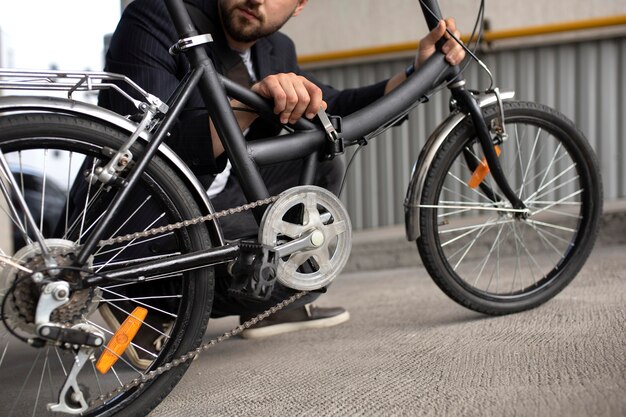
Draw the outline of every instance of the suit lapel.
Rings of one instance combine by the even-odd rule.
[[[278,60],[274,56],[274,51],[273,44],[268,39],[264,38],[256,42],[253,48],[257,73],[260,80],[268,76],[269,75],[279,73],[281,69],[278,65]]]

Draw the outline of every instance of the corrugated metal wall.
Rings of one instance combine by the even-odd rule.
[[[480,54],[495,76],[501,90],[516,90],[516,99],[540,102],[556,108],[574,121],[586,135],[600,158],[604,183],[605,199],[626,198],[626,37],[615,38],[554,45],[546,45],[498,51]],[[357,155],[350,170],[342,198],[351,214],[354,229],[364,229],[404,223],[403,200],[413,164],[430,133],[447,115],[449,92],[445,91],[432,97],[430,102],[415,109],[407,122],[376,138]],[[338,88],[356,87],[384,79],[402,70],[409,60],[405,58],[371,63],[342,65],[317,69],[309,68],[319,79]],[[471,65],[465,75],[471,89],[488,87],[487,78],[476,65]],[[351,149],[347,154],[348,159],[353,154]]]

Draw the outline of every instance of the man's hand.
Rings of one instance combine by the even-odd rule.
[[[439,22],[438,26],[431,31],[428,35],[421,40],[417,57],[417,66],[421,65],[424,62],[436,51],[435,45],[438,40],[443,37],[447,39],[446,43],[443,45],[442,50],[446,56],[446,60],[452,65],[458,65],[465,57],[465,50],[446,32],[446,28],[450,30],[456,37],[460,39],[461,34],[456,28],[455,20],[452,17]]]
[[[281,123],[295,123],[304,115],[310,119],[314,117],[322,106],[325,110],[327,105],[322,96],[322,92],[320,88],[305,78],[293,73],[280,73],[282,74],[270,75],[251,87],[251,89],[262,96],[271,99],[275,103],[274,113],[279,115]]]

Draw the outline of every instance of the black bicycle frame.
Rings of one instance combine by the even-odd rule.
[[[218,74],[204,47],[192,47],[185,52],[191,64],[191,70],[173,95],[169,111],[154,134],[144,153],[128,176],[127,185],[115,197],[109,209],[85,243],[77,257],[76,265],[84,265],[102,237],[107,224],[117,216],[125,201],[180,113],[192,92],[198,88],[236,174],[240,178],[243,191],[248,201],[254,201],[270,197],[261,176],[258,166],[291,160],[305,159],[304,170],[300,178],[306,183],[313,180],[318,154],[323,151],[328,139],[322,126],[303,119],[293,126],[294,132],[283,136],[257,140],[247,143],[231,109],[228,97],[234,98],[256,110],[261,117],[279,123],[278,118],[273,112],[273,105],[263,98]],[[443,83],[453,81],[451,91],[464,111],[471,115],[490,167],[497,184],[516,209],[523,205],[508,184],[500,167],[490,135],[479,108],[471,94],[464,89],[464,81],[459,74],[459,68],[450,66],[441,52],[439,43],[437,52],[421,65],[403,84],[375,102],[343,119],[340,135],[346,146],[358,144],[362,138],[405,113],[429,92]],[[141,271],[136,268],[124,268],[107,272],[118,280],[136,277],[138,273],[163,273],[204,264],[209,265],[234,259],[239,252],[231,248],[225,251],[210,249],[153,262]],[[164,0],[181,39],[191,38],[198,35],[182,0]],[[431,31],[438,23],[440,14],[437,0],[421,0],[424,15]],[[84,284],[89,286],[102,284],[103,278],[94,277]],[[253,213],[259,222],[265,208],[259,208]]]

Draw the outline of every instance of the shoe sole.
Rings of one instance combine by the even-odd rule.
[[[350,316],[349,312],[346,311],[338,315],[332,317],[302,322],[284,323],[270,326],[244,330],[241,334],[241,337],[247,339],[258,339],[277,335],[301,330],[326,328],[338,325],[349,320]]]

